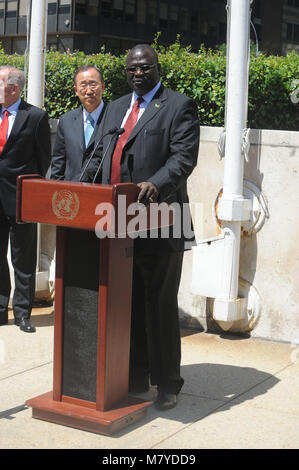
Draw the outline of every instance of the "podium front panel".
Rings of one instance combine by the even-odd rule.
[[[64,312],[63,323],[62,377],[62,395],[68,396],[87,401],[96,402],[97,354],[98,305],[99,275],[99,247],[100,241],[93,232],[89,231],[73,229],[65,229],[65,242],[64,261],[65,265],[63,295],[63,308]]]

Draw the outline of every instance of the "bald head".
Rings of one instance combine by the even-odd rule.
[[[146,44],[140,44],[135,46],[130,50],[130,51],[127,57],[127,61],[131,56],[131,55],[138,56],[140,56],[146,53],[152,57],[152,60],[158,63],[158,56],[156,52],[150,45]]]

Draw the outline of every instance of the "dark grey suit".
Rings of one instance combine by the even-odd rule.
[[[180,373],[180,336],[178,316],[177,294],[180,280],[183,252],[185,246],[186,238],[182,232],[180,238],[158,239],[136,239],[134,247],[134,260],[130,370],[130,379],[132,383],[145,380],[150,375],[151,384],[157,384],[159,390],[171,393],[179,393],[183,383]],[[121,182],[131,182],[138,183],[148,181],[153,183],[159,191],[159,202],[176,203],[181,207],[186,204],[188,209],[187,180],[197,162],[199,139],[199,125],[196,106],[194,101],[183,95],[165,88],[161,86],[135,126],[123,150],[121,164]],[[100,127],[99,135],[103,135],[114,126],[120,127],[131,100],[131,93],[109,104]],[[115,141],[103,162],[102,183],[110,183],[111,164]],[[103,138],[103,152],[107,148],[111,135]],[[190,212],[185,211],[187,219],[191,219]]]
[[[90,140],[87,147],[85,146],[83,116],[82,105],[81,107],[70,111],[64,114],[59,120],[52,156],[51,169],[51,179],[64,179],[70,181],[78,181],[80,177],[86,158],[89,156],[93,149],[99,125],[104,113],[104,109],[103,109],[97,122]],[[86,176],[83,180],[87,180]]]
[[[51,153],[50,132],[47,113],[36,107],[21,101],[10,135],[0,155],[0,323],[7,323],[7,311],[11,287],[7,259],[8,240],[10,235],[11,254],[15,275],[15,289],[13,299],[13,309],[16,320],[22,317],[29,318],[34,298],[35,286],[36,252],[36,224],[16,224],[16,181],[18,176],[24,174],[40,174],[44,176],[49,166]]]

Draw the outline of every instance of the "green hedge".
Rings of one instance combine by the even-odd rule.
[[[201,125],[214,126],[224,126],[224,119],[226,60],[223,48],[213,52],[203,47],[196,54],[190,52],[190,48],[180,46],[179,38],[174,44],[166,48],[158,45],[156,39],[154,45],[158,53],[161,66],[161,78],[165,86],[186,94],[196,100]],[[260,55],[256,57],[252,54],[250,63],[248,111],[248,128],[299,130],[299,118],[298,105],[291,101],[290,96],[295,88],[294,81],[299,78],[299,55],[293,52],[284,57]],[[50,118],[57,118],[66,111],[78,106],[78,101],[73,91],[72,84],[74,72],[78,66],[91,63],[96,65],[102,70],[106,87],[103,98],[108,102],[117,98],[129,91],[124,71],[125,63],[125,55],[116,57],[102,50],[99,54],[87,55],[81,52],[76,52],[72,54],[64,54],[54,51],[47,52],[45,80],[46,84],[45,97],[45,106]],[[24,57],[15,55],[8,56],[0,49],[0,65],[9,63],[23,68]]]

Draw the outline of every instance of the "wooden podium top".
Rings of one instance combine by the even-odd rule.
[[[140,190],[135,183],[122,183],[114,185],[106,185],[52,180],[48,180],[37,175],[23,175],[18,177],[17,184],[17,213],[16,218],[18,223],[32,222],[91,230],[98,230],[120,236],[130,232],[135,232],[139,231],[133,223],[128,231],[129,223],[136,216],[137,206],[137,197]],[[149,210],[142,208],[146,215],[146,226],[142,223],[142,230],[171,225],[174,217],[170,211],[168,219],[165,223],[165,215],[161,223],[161,213],[156,221],[151,219]]]

